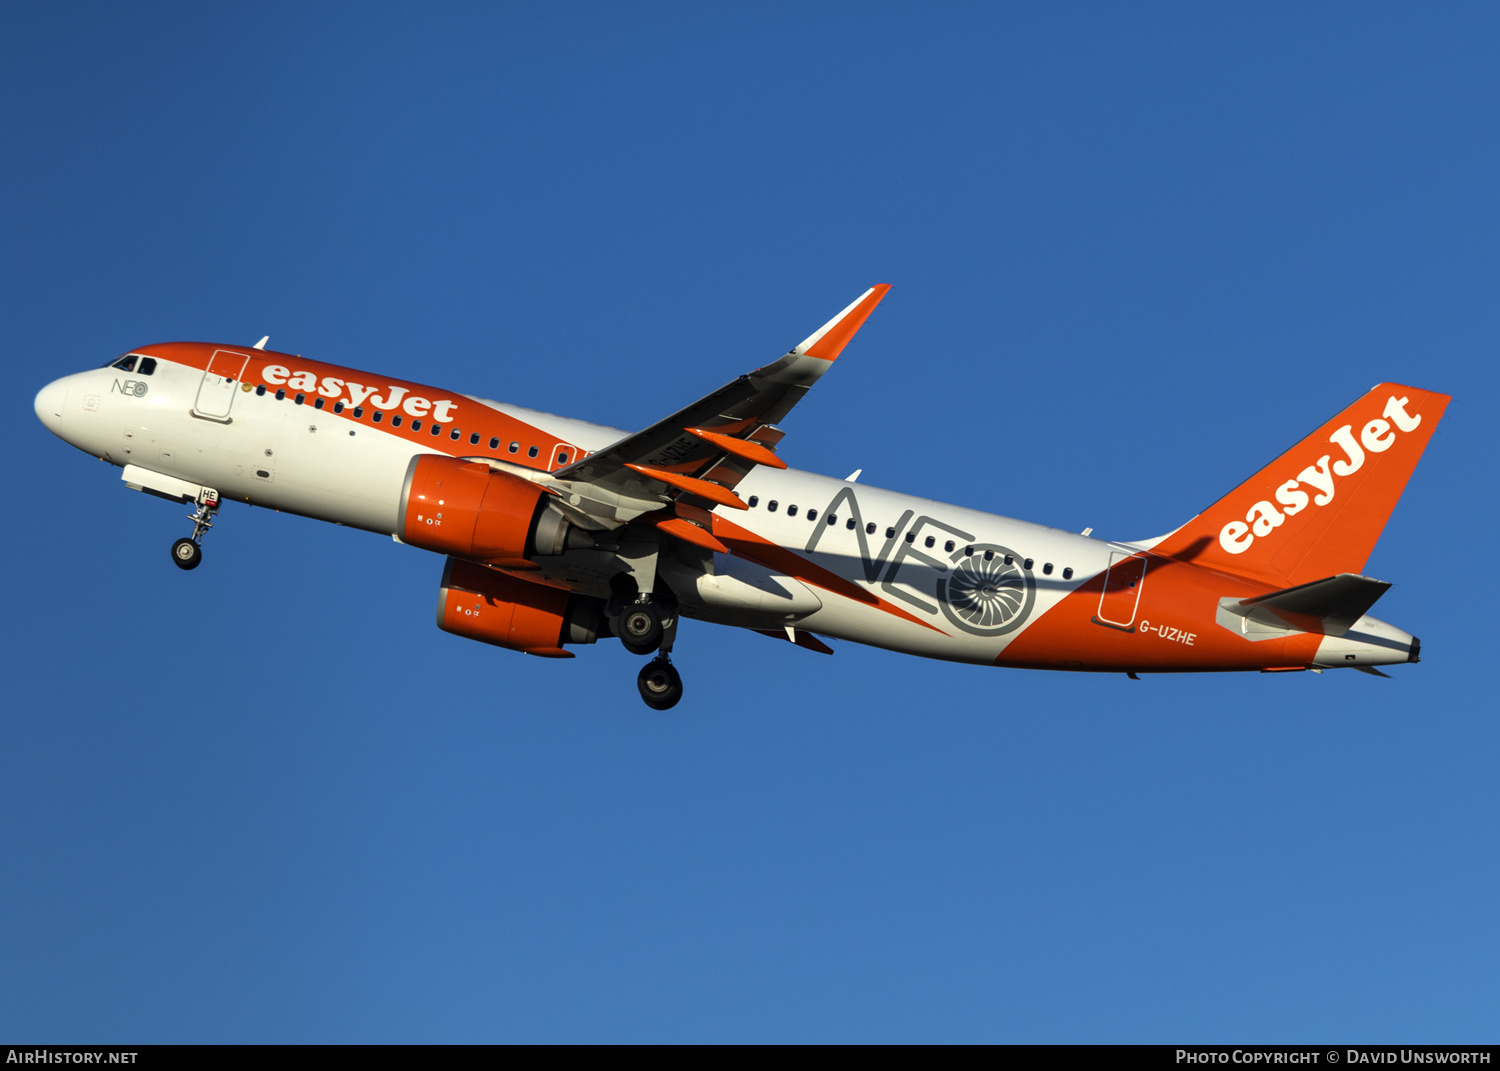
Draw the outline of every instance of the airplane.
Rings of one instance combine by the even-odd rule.
[[[646,705],[664,711],[680,701],[684,684],[670,657],[681,617],[750,630],[827,655],[829,637],[930,658],[1008,667],[1118,673],[1353,669],[1383,677],[1380,666],[1419,661],[1420,640],[1367,613],[1390,585],[1360,572],[1450,399],[1447,395],[1381,382],[1235,489],[1168,534],[1135,542],[1106,540],[886,490],[789,468],[778,452],[784,419],[841,354],[891,287],[873,286],[792,350],[638,432],[625,431],[264,348],[192,342],[152,344],[44,386],[34,400],[40,422],[65,442],[118,467],[127,487],[193,506],[191,534],[171,545],[173,563],[194,570],[223,501],[239,501],[366,530],[444,557],[436,614],[439,629],[512,651],[557,659],[609,636],[649,660],[637,678]]]

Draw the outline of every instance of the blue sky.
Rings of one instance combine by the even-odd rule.
[[[1085,1041],[1496,1040],[1500,1003],[1494,642],[1486,535],[1495,528],[1494,361],[1500,329],[1500,10],[1488,5],[241,5],[73,5],[0,8],[0,303],[11,397],[0,437],[9,464],[0,764],[0,1035],[39,1041]],[[1365,571],[1395,584],[1377,612],[1423,639],[1423,661],[1379,680],[1347,673],[1143,678],[1029,673],[931,663],[840,643],[832,659],[713,626],[684,626],[675,653],[689,696],[665,716],[639,703],[635,658],[608,642],[567,663],[525,658],[440,634],[431,620],[440,560],[363,533],[229,505],[191,575],[168,562],[184,510],[123,488],[115,471],[55,440],[32,416],[32,395],[47,381],[152,340],[254,342],[619,426],[639,427],[778,355],[875,281],[896,287],[818,390],[784,423],[791,465],[1103,536],[1136,539],[1172,529],[1380,380],[1451,392],[1454,401]]]

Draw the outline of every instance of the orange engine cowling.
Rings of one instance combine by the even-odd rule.
[[[437,611],[437,624],[441,630],[509,649],[546,657],[573,657],[561,645],[594,643],[603,621],[604,601],[548,585],[521,579],[489,567],[449,557],[442,576]]]
[[[526,556],[537,518],[544,510],[543,499],[549,497],[540,487],[516,476],[492,470],[488,465],[436,454],[424,454],[414,458],[408,470],[400,501],[401,539],[409,544],[463,558],[520,563]]]

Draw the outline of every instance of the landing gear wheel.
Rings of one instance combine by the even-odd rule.
[[[618,629],[622,643],[629,652],[640,655],[651,654],[660,648],[663,635],[663,625],[661,613],[657,605],[651,602],[637,602],[627,607],[619,616]]]
[[[646,665],[638,676],[638,688],[645,703],[656,710],[666,710],[676,705],[682,696],[683,688],[680,676],[670,661],[663,657],[658,657]]]
[[[174,542],[171,550],[172,560],[180,569],[191,570],[195,568],[202,562],[202,552],[200,546],[190,538],[181,538]]]

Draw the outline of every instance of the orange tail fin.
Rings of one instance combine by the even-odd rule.
[[[1251,478],[1153,547],[1155,553],[1271,582],[1279,586],[1300,584],[1342,573],[1360,573],[1445,409],[1450,396],[1383,382]]]

